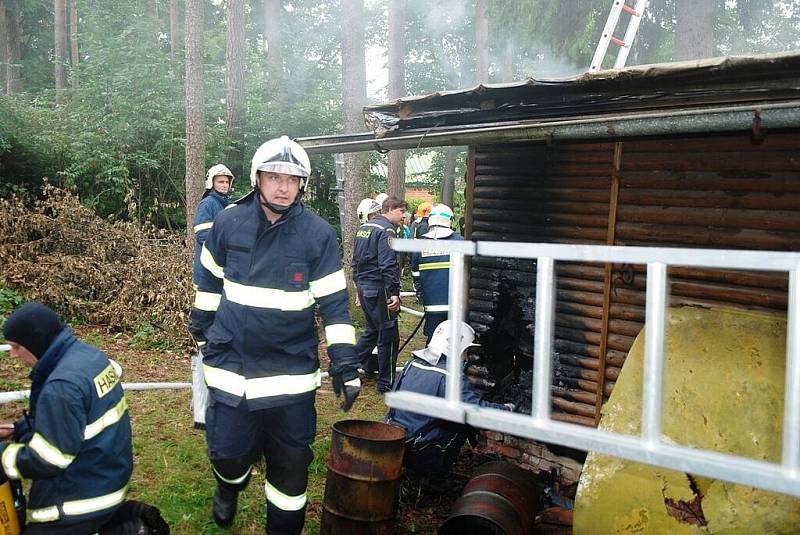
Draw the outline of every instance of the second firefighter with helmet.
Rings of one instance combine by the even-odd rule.
[[[263,455],[267,460],[266,476],[267,526],[268,533],[301,533],[304,524],[308,467],[314,456],[310,447],[316,432],[315,392],[322,382],[317,352],[318,340],[314,318],[317,305],[323,321],[334,391],[343,397],[342,409],[349,410],[360,389],[354,331],[349,318],[347,286],[335,233],[328,223],[305,208],[301,200],[310,175],[310,161],[303,147],[285,136],[265,142],[253,156],[250,177],[252,192],[218,215],[201,251],[202,274],[197,293],[204,296],[202,303],[195,302],[190,318],[190,330],[197,341],[205,341],[203,367],[210,397],[206,418],[207,449],[217,483],[212,509],[213,518],[219,525],[229,525],[235,516],[238,493],[248,484],[253,466]]]

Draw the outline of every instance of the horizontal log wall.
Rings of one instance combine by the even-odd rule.
[[[472,240],[690,247],[800,251],[800,134],[796,131],[770,132],[762,143],[754,144],[746,134],[620,141],[615,161],[615,143],[532,143],[473,147],[469,158],[468,231]],[[645,265],[612,265],[607,276],[604,264],[557,263],[553,417],[596,426],[599,405],[609,395],[633,341],[643,325],[645,312]],[[470,270],[469,319],[493,360],[488,366],[500,378],[516,365],[527,369],[532,365],[536,270],[534,260],[473,258]],[[674,267],[669,269],[671,305],[721,306],[783,313],[786,309],[787,276],[779,274]],[[602,384],[602,400],[596,399]]]

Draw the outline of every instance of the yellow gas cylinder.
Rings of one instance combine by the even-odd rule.
[[[13,491],[11,482],[0,470],[0,535],[20,535],[21,529],[18,518],[15,503],[15,494]]]

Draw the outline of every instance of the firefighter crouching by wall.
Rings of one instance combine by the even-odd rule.
[[[197,208],[193,223],[193,229],[195,233],[195,247],[193,269],[193,284],[196,289],[200,279],[202,267],[200,260],[200,254],[208,233],[213,226],[213,221],[216,215],[230,205],[229,194],[232,188],[234,176],[230,170],[223,164],[218,164],[211,167],[207,172],[203,197]],[[200,346],[197,355],[192,358],[192,405],[194,420],[194,427],[202,430],[205,426],[205,411],[208,395],[202,372],[202,346]],[[209,298],[209,304],[215,303],[215,298],[212,294]],[[203,301],[199,300],[198,305],[203,307]]]
[[[396,253],[391,248],[391,240],[395,238],[395,227],[401,220],[406,207],[405,201],[391,195],[380,206],[376,202],[368,211],[370,220],[360,226],[354,239],[351,267],[353,279],[357,289],[357,302],[364,312],[366,323],[365,331],[360,338],[356,349],[358,357],[366,370],[370,371],[369,361],[373,348],[378,345],[378,375],[377,390],[380,394],[390,391],[393,381],[399,343],[399,333],[397,315],[400,308],[400,293],[399,270]],[[378,214],[379,207],[382,213]]]
[[[447,421],[405,410],[393,408],[387,413],[386,422],[404,427],[407,433],[404,466],[415,474],[436,480],[446,476],[457,457],[468,436],[473,430],[470,426]],[[450,350],[450,320],[438,324],[428,346],[424,349],[412,352],[413,358],[407,363],[395,382],[393,391],[405,391],[445,398],[447,375],[447,354]],[[513,411],[513,404],[502,405],[482,400],[463,374],[461,385],[461,401],[479,406]],[[469,349],[477,347],[474,330],[462,320],[459,324],[459,339],[457,350],[462,360],[466,359]]]
[[[99,532],[124,502],[133,465],[130,422],[126,401],[120,380],[121,369],[117,370],[102,351],[80,341],[52,310],[42,304],[33,302],[24,305],[9,317],[4,326],[4,337],[11,347],[10,354],[33,368],[31,374],[30,413],[12,425],[6,424],[0,427],[0,439],[10,441],[0,443],[0,458],[3,472],[11,480],[32,480],[27,508],[27,527],[24,534],[85,534]]]
[[[412,272],[417,298],[423,305],[425,317],[424,333],[426,337],[426,343],[430,343],[434,331],[439,324],[447,319],[448,313],[450,256],[433,250],[413,253],[411,263]],[[453,214],[452,210],[447,205],[439,204],[434,206],[430,214],[428,231],[419,237],[431,240],[462,240],[463,238],[451,229]]]
[[[310,174],[310,160],[302,147],[285,136],[265,142],[253,156],[250,177],[253,191],[217,217],[201,252],[202,273],[197,296],[216,295],[215,305],[192,308],[190,329],[197,342],[205,342],[203,365],[210,396],[206,417],[206,433],[208,452],[217,484],[212,503],[212,516],[217,525],[229,525],[234,520],[239,492],[248,484],[253,464],[266,457],[267,531],[272,534],[301,534],[305,516],[308,467],[314,456],[310,447],[316,432],[315,392],[322,382],[317,352],[318,341],[314,318],[317,303],[324,323],[331,366],[329,370],[337,396],[343,393],[342,409],[348,411],[360,391],[354,331],[349,319],[347,287],[334,230],[324,220],[306,209],[300,201]]]

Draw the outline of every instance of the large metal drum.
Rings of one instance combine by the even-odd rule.
[[[327,463],[327,475],[321,523],[321,533],[329,535],[391,533],[399,494],[399,483],[405,444],[405,432],[402,428],[384,423],[358,420],[344,420],[333,424],[332,441]]]

